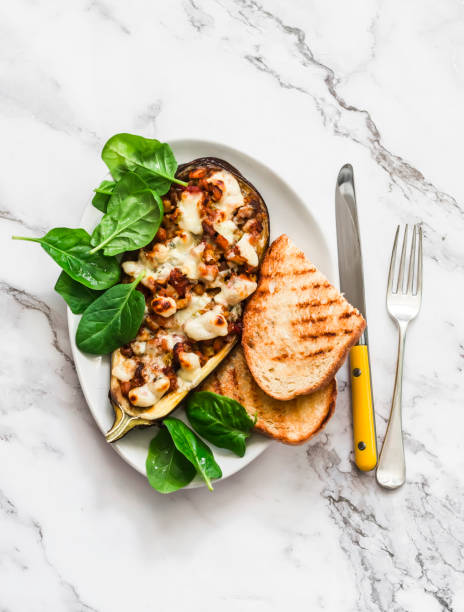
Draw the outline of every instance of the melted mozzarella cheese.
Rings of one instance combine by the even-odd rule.
[[[184,326],[185,333],[192,339],[196,341],[213,339],[219,336],[225,336],[228,332],[228,327],[227,322],[221,311],[220,307],[217,307],[199,316],[193,318],[187,321]]]
[[[122,382],[126,382],[130,381],[133,377],[135,373],[137,367],[137,363],[132,359],[126,358],[117,351],[114,356],[112,371],[112,375]]]
[[[136,279],[143,271],[145,275],[141,280],[141,283],[149,288],[156,281],[167,280],[171,271],[172,267],[167,264],[163,264],[154,270],[149,267],[144,263],[132,261],[126,261],[122,263],[122,268],[126,274]]]
[[[247,261],[249,265],[253,267],[257,267],[259,262],[258,256],[256,251],[254,247],[250,242],[250,235],[245,233],[236,245],[238,248],[241,256]]]
[[[147,344],[145,341],[138,341],[132,343],[132,349],[136,355],[142,355],[145,353]]]
[[[173,266],[169,263],[164,263],[158,267],[153,275],[154,280],[156,280],[160,282],[164,282],[168,279],[173,268]],[[143,284],[143,279],[142,282]]]
[[[203,198],[203,192],[191,192],[187,189],[182,192],[181,199],[178,205],[181,215],[179,222],[179,227],[184,230],[191,232],[194,234],[202,234],[203,230],[199,211],[199,207]]]
[[[235,240],[235,236],[234,235],[238,228],[232,220],[226,220],[221,222],[214,224],[214,229],[222,236],[231,244],[233,244]]]
[[[128,395],[130,402],[134,405],[140,407],[149,407],[156,403],[166,392],[170,386],[170,381],[166,376],[162,376],[155,381],[150,383],[147,383],[142,386],[131,389]]]
[[[184,380],[188,382],[193,382],[196,378],[201,370],[200,360],[197,354],[193,353],[179,352],[179,360],[181,367],[177,374]]]
[[[169,255],[169,250],[167,246],[161,243],[156,243],[150,251],[146,251],[142,250],[139,253],[139,261],[145,264],[148,268],[155,269],[159,266],[157,265],[164,263],[167,259]]]
[[[175,313],[177,309],[176,302],[173,298],[169,297],[162,296],[158,296],[152,300],[151,305],[152,309],[158,314],[166,318],[169,317]]]
[[[146,355],[143,362],[144,364],[142,372],[143,372],[143,377],[146,382],[152,382],[160,376],[162,371],[165,366],[162,355],[157,354],[153,351],[147,351]]]
[[[197,280],[199,276],[198,266],[201,260],[201,253],[195,244],[192,234],[188,232],[183,232],[180,236],[176,236],[169,244],[169,254],[167,262],[172,268],[177,267],[191,280]]]
[[[122,263],[122,267],[125,273],[130,276],[136,277],[143,272],[150,272],[150,270],[143,264],[139,262],[131,261],[126,261]]]
[[[167,351],[171,351],[177,343],[185,341],[185,336],[181,335],[178,333],[170,333],[172,334],[167,333],[168,334],[161,334],[157,337],[160,339],[160,345],[163,350]]]
[[[175,316],[175,320],[178,325],[182,325],[195,314],[200,310],[201,310],[211,301],[211,297],[205,293],[202,296],[192,295],[191,300],[187,307],[183,309],[178,311]]]
[[[244,203],[244,199],[238,182],[234,176],[229,172],[222,170],[214,173],[212,176],[208,178],[208,182],[212,182],[216,180],[221,180],[224,184],[224,190],[221,198],[217,204],[218,208],[226,213],[226,218],[231,218],[234,211]]]
[[[235,276],[230,279],[227,283],[221,285],[221,292],[214,296],[214,301],[219,304],[228,305],[235,305],[244,300],[256,290],[257,286],[256,282],[248,279]]]

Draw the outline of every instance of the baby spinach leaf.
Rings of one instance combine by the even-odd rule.
[[[123,175],[120,180],[115,183],[108,203],[106,212],[110,212],[114,209],[119,208],[125,200],[131,196],[144,193],[148,191],[153,194],[146,182],[137,174],[131,171],[129,171]],[[163,208],[159,196],[154,195],[158,205]]]
[[[194,393],[188,397],[186,411],[189,420],[193,428],[208,441],[221,448],[229,449],[240,457],[244,456],[246,449],[246,440],[249,436],[255,422],[247,413],[244,407],[233,399],[210,392],[204,391]]]
[[[62,271],[54,287],[55,291],[61,295],[68,305],[74,314],[82,314],[90,304],[98,297],[102,294],[102,291],[96,291],[85,286],[71,278],[66,272]]]
[[[94,190],[95,194],[92,200],[93,206],[99,210],[104,213],[106,212],[108,203],[115,187],[116,183],[112,181],[105,180]]]
[[[143,275],[142,273],[135,281],[129,284],[119,284],[109,289],[93,302],[85,311],[79,323],[76,334],[76,344],[84,352],[95,354],[107,354],[130,341],[136,336],[143,319],[145,308],[145,300],[143,294],[135,289]]]
[[[103,248],[104,254],[109,256],[140,248],[147,245],[154,237],[161,223],[163,206],[161,200],[157,194],[148,189],[144,181],[133,172],[129,172],[118,181],[107,207],[107,212],[92,234],[91,241],[93,248],[91,252],[94,253]]]
[[[178,419],[174,418],[166,418],[163,422],[169,431],[176,447],[194,466],[198,473],[204,480],[209,490],[213,490],[211,480],[219,478],[223,475],[220,467],[216,462],[212,452],[208,446],[186,425]]]
[[[151,440],[146,461],[146,472],[148,480],[151,486],[158,491],[165,494],[175,491],[185,486],[190,483],[196,474],[196,470],[192,463],[181,453],[177,449],[167,428],[161,428],[156,437]]]
[[[185,186],[186,183],[175,178],[177,163],[170,146],[155,139],[149,139],[136,135],[123,133],[115,135],[108,140],[102,151],[102,158],[108,167],[114,179],[118,180],[128,171],[134,171],[154,190],[161,195],[167,192],[172,182]]]
[[[103,213],[108,212],[108,208],[111,201],[113,205],[119,204],[120,200],[132,193],[136,193],[142,191],[150,190],[150,188],[145,181],[138,176],[135,172],[128,172],[122,176],[126,178],[129,174],[132,175],[132,179],[117,182],[105,180],[95,189],[95,195],[92,201],[92,204]],[[118,194],[118,198],[112,198],[113,194]],[[155,190],[154,195],[156,200],[156,192]]]
[[[41,238],[21,237],[13,236],[13,239],[38,242],[42,247],[70,277],[89,288],[98,290],[108,288],[118,282],[121,272],[119,262],[113,257],[108,257],[100,253],[91,253],[90,235],[81,228],[74,229],[66,228],[54,228]]]

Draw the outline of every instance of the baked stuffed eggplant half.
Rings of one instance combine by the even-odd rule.
[[[215,158],[200,158],[179,167],[176,177],[189,183],[186,188],[174,184],[163,199],[165,212],[162,224],[152,243],[136,252],[125,253],[121,264],[125,279],[129,282],[144,272],[144,276],[138,288],[145,296],[146,308],[143,322],[135,339],[112,354],[111,369],[110,398],[115,412],[115,422],[106,437],[109,442],[118,440],[134,427],[150,425],[171,412],[187,394],[212,372],[227,355],[240,337],[244,301],[256,290],[259,267],[269,242],[269,220],[267,208],[260,194],[240,172],[225,161]]]

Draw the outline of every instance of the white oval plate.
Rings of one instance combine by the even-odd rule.
[[[310,251],[306,253],[329,278],[333,278],[333,264],[328,246],[316,221],[299,196],[272,170],[253,158],[233,148],[218,143],[200,140],[181,139],[169,142],[179,163],[187,162],[199,157],[212,156],[224,159],[237,168],[258,189],[267,205],[270,217],[271,240],[284,233],[293,239],[297,245],[306,250],[306,245],[310,245]],[[108,398],[108,390],[110,375],[110,365],[109,356],[94,356],[82,353],[75,344],[75,335],[80,316],[72,314],[68,307],[68,323],[71,346],[78,375],[83,392],[91,412],[97,424],[103,433],[109,430],[113,422],[113,411]],[[145,462],[149,443],[157,431],[155,427],[146,427],[130,431],[123,439],[111,444],[126,462],[139,472],[145,476]],[[271,444],[270,440],[258,434],[253,434],[248,441],[246,454],[242,459],[225,450],[213,447],[216,459],[221,467],[224,479],[240,470],[258,456]],[[101,218],[101,214],[89,202],[84,211],[81,221],[81,226],[91,232]],[[203,481],[195,479],[188,488],[203,486]],[[182,408],[176,410],[175,416],[184,419]]]

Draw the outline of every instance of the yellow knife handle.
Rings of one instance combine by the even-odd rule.
[[[377,463],[377,455],[375,425],[372,398],[370,372],[368,350],[367,345],[355,345],[350,352],[351,385],[352,395],[353,429],[355,463],[360,470],[367,471],[374,469]]]

